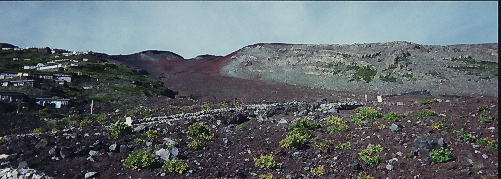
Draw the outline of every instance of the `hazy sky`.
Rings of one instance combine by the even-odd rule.
[[[174,52],[186,58],[191,58],[201,54],[226,55],[247,45],[262,42],[304,43],[313,44],[347,44],[369,42],[408,41],[423,44],[434,44],[439,45],[477,43],[498,43],[498,2],[462,2],[0,2],[0,42],[6,42],[23,47],[29,46],[62,48],[72,50],[89,50],[111,54],[128,54],[150,49],[165,50]]]

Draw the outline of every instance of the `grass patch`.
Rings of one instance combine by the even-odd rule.
[[[387,76],[379,76],[379,79],[385,82],[393,82],[391,83],[397,82],[397,78],[390,75],[385,75]]]
[[[434,98],[432,99],[424,100],[420,101],[420,104],[425,105],[427,105],[435,103],[439,103],[441,101],[438,99]]]
[[[188,165],[184,162],[181,160],[170,160],[168,161],[164,161],[166,162],[162,165],[162,169],[166,172],[171,173],[175,173],[182,174],[188,169]]]
[[[366,149],[363,150],[358,153],[359,157],[359,159],[369,166],[374,166],[378,165],[381,161],[381,157],[379,155],[382,151],[383,149],[381,145],[379,144],[377,145],[369,144]]]
[[[429,110],[425,110],[421,112],[414,114],[413,117],[414,119],[423,120],[427,119],[432,116],[436,116],[438,114],[434,111],[432,110],[427,109]]]
[[[141,151],[136,151],[132,153],[125,159],[123,164],[126,168],[137,169],[149,167],[155,160],[155,155],[152,153],[145,150],[139,150]]]
[[[274,158],[272,154],[264,155],[263,154],[256,158],[253,159],[255,163],[255,167],[260,168],[269,169],[273,169],[280,168],[281,166],[281,164],[275,161],[274,162]]]
[[[451,151],[445,148],[438,148],[440,149],[435,149],[431,151],[430,150],[429,156],[430,160],[435,163],[442,163],[447,162],[451,160],[453,156]]]
[[[401,119],[405,117],[405,115],[394,112],[390,112],[388,113],[383,116],[383,120],[390,122],[399,122]]]
[[[378,71],[374,68],[369,66],[364,66],[362,67],[354,65],[349,65],[348,67],[347,65],[347,70],[354,70],[355,72],[352,77],[356,80],[362,80],[368,83],[372,81],[377,72]]]

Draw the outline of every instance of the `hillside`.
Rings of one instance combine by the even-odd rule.
[[[254,79],[341,91],[373,92],[383,95],[422,90],[427,90],[434,94],[461,95],[478,95],[497,96],[498,82],[498,44],[455,45],[445,46],[421,45],[408,42],[389,42],[387,43],[355,44],[351,45],[306,45],[272,44],[255,44],[239,50],[231,56],[228,64],[222,68],[221,72],[226,75],[246,79]]]
[[[225,56],[203,55],[188,60],[170,51],[149,50],[128,55],[111,55],[94,52],[76,52],[69,50],[45,48],[12,48],[0,50],[0,161],[0,178],[233,178],[286,179],[320,178],[499,178],[499,123],[497,89],[497,44],[429,46],[403,42],[344,45],[296,45],[272,43],[250,45]]]

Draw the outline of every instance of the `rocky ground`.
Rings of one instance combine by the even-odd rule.
[[[323,63],[337,60],[341,63],[367,58],[382,59],[366,65],[377,67],[376,77],[383,73],[377,65],[399,61],[391,74],[400,77],[405,66],[401,54],[412,61],[408,66],[412,73],[423,75],[426,67],[415,63],[422,58],[417,51],[430,51],[431,58],[439,48],[443,50],[442,59],[457,55],[469,55],[478,60],[491,62],[485,63],[440,60],[452,64],[468,64],[475,68],[497,62],[497,45],[460,45],[448,47],[425,46],[408,43],[395,43],[327,46],[271,44],[250,46],[223,57],[205,55],[188,60],[170,52],[150,51],[118,57],[99,53],[99,58],[126,65],[163,82],[165,86],[178,93],[175,98],[161,97],[149,97],[139,104],[124,104],[105,114],[107,120],[120,121],[114,124],[93,121],[86,125],[75,125],[52,131],[31,132],[41,121],[21,122],[25,117],[8,114],[0,114],[14,129],[2,127],[0,142],[0,178],[270,178],[389,178],[498,178],[498,121],[497,72],[486,70],[477,75],[491,77],[474,88],[462,86],[456,90],[463,95],[442,95],[432,86],[417,89],[412,87],[384,92],[373,90],[361,90],[348,85],[339,84],[341,90],[320,89],[314,84],[325,85],[310,76],[319,73],[315,68],[309,71],[304,70],[319,53],[326,56],[316,63],[319,68]],[[312,80],[304,85],[268,75],[273,73],[262,69],[287,69],[275,64],[285,62],[281,55],[271,62],[261,63],[262,59],[245,56],[252,52],[257,56],[273,48],[279,53],[317,53],[312,56],[303,56],[309,60],[293,62],[301,74],[293,75],[290,71],[282,73],[292,80]],[[457,78],[464,81],[471,76],[444,70],[439,66],[435,66],[448,80]],[[348,70],[341,70],[339,78],[353,78],[358,66]],[[391,84],[374,77],[367,85],[377,87]],[[194,133],[193,127],[201,123],[208,128],[199,134]],[[171,171],[163,164],[182,161],[186,166],[180,164]],[[140,151],[146,155],[131,163],[130,157]],[[264,155],[271,155],[274,162],[268,160],[260,164],[258,158]],[[366,84],[362,75],[359,79],[346,84]],[[126,116],[132,116],[131,127],[126,127]],[[467,95],[463,94],[476,90],[483,95]],[[376,95],[382,95],[382,102],[377,102]],[[296,60],[292,57],[284,59],[291,62]],[[397,46],[404,46],[403,51],[398,50]],[[367,48],[367,52],[361,51],[360,47]],[[334,63],[329,69],[337,69]],[[234,70],[242,64],[242,70]],[[363,151],[372,145],[372,150]],[[437,62],[422,60],[431,63]]]
[[[452,97],[448,96],[400,96],[387,98],[382,104],[372,101],[365,102],[363,98],[349,100],[345,98],[334,101],[321,100],[314,102],[295,102],[254,105],[248,105],[161,117],[134,120],[134,132],[115,139],[110,139],[110,130],[105,127],[96,126],[79,128],[71,128],[52,133],[3,136],[0,152],[2,168],[32,168],[56,178],[82,178],[87,174],[99,178],[242,178],[246,177],[254,178],[262,174],[270,173],[277,178],[314,178],[311,168],[323,165],[326,171],[320,178],[352,178],[365,173],[377,178],[450,178],[454,177],[467,178],[496,178],[498,174],[498,149],[480,141],[488,139],[498,142],[497,99],[491,98]],[[145,149],[153,152],[165,149],[169,159],[180,158],[188,164],[188,170],[184,174],[168,173],[159,168],[163,160],[159,154],[152,166],[137,170],[123,167],[123,162],[130,152]],[[287,149],[279,146],[280,141],[286,136],[292,121],[301,118],[320,123],[321,127],[312,131],[313,138],[303,149]],[[398,121],[390,122],[379,118],[368,120],[361,127],[351,122],[352,116],[359,105],[369,106],[383,113],[395,112],[406,115]],[[215,138],[201,149],[192,149],[186,145],[194,139],[186,134],[188,126],[198,121],[208,125]],[[381,162],[373,167],[360,160],[358,152],[366,148],[368,144],[378,144],[382,145]],[[424,153],[442,146],[452,151],[453,160],[443,163],[432,163]],[[276,169],[261,169],[256,167],[253,159],[262,154],[272,154],[281,167]],[[346,131],[330,133],[326,121],[329,116],[340,116],[346,123],[348,127]],[[417,120],[413,115],[427,109],[436,111],[437,115]],[[336,150],[337,145],[350,141],[352,147]],[[424,105],[419,101],[437,98],[440,102]],[[144,132],[150,130],[156,131],[158,136],[148,138]],[[474,135],[475,140],[465,140],[464,135]],[[437,123],[443,124],[442,128],[430,128]],[[479,120],[482,115],[487,116],[488,122]],[[484,106],[482,112],[478,112],[479,106]]]
[[[479,95],[497,96],[498,78],[498,44],[458,45],[443,46],[425,45],[397,41],[398,42],[342,45],[303,45],[281,44],[257,44],[244,47],[230,56],[232,60],[221,69],[223,73],[230,76],[247,79],[256,79],[326,89],[331,89],[341,91],[369,91],[381,94],[388,94],[420,90],[428,90],[434,94]]]

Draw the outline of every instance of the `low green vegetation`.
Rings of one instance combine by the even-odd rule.
[[[328,125],[327,130],[329,133],[341,132],[346,131],[349,129],[347,124],[346,123],[342,118],[334,116],[330,116],[326,121],[327,125]]]
[[[437,163],[442,163],[447,162],[451,160],[453,156],[451,151],[445,148],[437,148],[439,149],[435,149],[431,151],[430,150],[429,156],[428,156],[432,162]]]
[[[159,133],[157,131],[151,130],[149,130],[145,132],[146,137],[149,138],[157,138],[159,137]]]
[[[353,115],[351,115],[351,121],[356,124],[356,125],[361,127],[362,126],[364,125],[364,121],[367,120],[373,119],[377,119],[382,117],[382,113],[381,113],[374,109],[370,107],[360,107],[356,109],[355,110],[355,114]]]
[[[381,157],[379,156],[383,149],[381,145],[379,144],[377,145],[369,144],[366,149],[363,150],[358,153],[359,157],[359,159],[369,166],[374,166],[378,165],[381,161]]]
[[[442,79],[445,79],[446,78],[444,74],[436,71],[431,71],[427,73],[426,74]]]
[[[357,175],[357,179],[374,179],[374,177],[373,177],[367,173],[366,172],[362,172]]]
[[[163,165],[162,166],[163,171],[170,173],[174,173],[183,174],[188,168],[188,166],[184,161],[180,160],[168,160],[170,161],[165,161]]]
[[[439,130],[443,128],[444,128],[445,124],[442,122],[436,122],[434,123],[429,127],[433,130]]]
[[[265,173],[267,174],[262,174],[258,176],[258,179],[273,179],[273,174],[269,173]]]
[[[198,149],[203,148],[206,144],[207,143],[212,141],[214,137],[214,136],[210,131],[209,127],[204,124],[205,123],[200,122],[196,122],[196,123],[191,124],[188,128],[187,134],[194,139],[187,146],[193,149]]]
[[[436,116],[438,114],[435,111],[427,109],[428,110],[425,110],[421,112],[419,112],[413,115],[413,117],[414,119],[423,120],[427,119],[432,116]]]
[[[230,108],[230,106],[228,104],[222,103],[220,105],[219,103],[219,108],[222,109]]]
[[[459,135],[459,139],[460,139],[465,142],[473,143],[476,142],[476,138],[477,139],[474,135],[468,134],[464,134],[460,136]]]
[[[420,101],[420,104],[425,105],[427,105],[440,102],[440,100],[435,98],[431,99],[425,100]]]
[[[385,76],[379,76],[379,79],[385,82],[391,82],[393,83],[397,82],[397,78],[391,75],[387,75]]]
[[[372,81],[377,72],[378,71],[374,68],[370,66],[362,66],[362,67],[355,65],[351,65],[347,66],[346,70],[354,70],[355,72],[352,77],[353,79],[358,80],[362,80],[368,83]]]
[[[388,113],[383,116],[383,120],[390,122],[399,122],[401,119],[405,117],[405,115],[394,112],[390,112]]]
[[[130,126],[122,122],[117,121],[111,128],[111,134],[110,134],[112,139],[116,139],[120,137],[121,136],[129,134],[133,132],[133,128]]]
[[[317,138],[315,138],[311,140],[314,141],[314,148],[322,150],[327,150],[331,144],[331,142],[327,140],[317,141]]]
[[[125,159],[123,165],[127,168],[135,169],[146,168],[150,166],[155,160],[155,155],[152,153],[145,150],[140,150],[132,153]]]
[[[325,167],[324,165],[319,165],[319,166],[311,168],[310,171],[314,176],[318,177],[322,176],[326,174]]]
[[[298,119],[294,121],[293,121],[291,125],[289,127],[289,132],[287,136],[279,142],[280,147],[282,147],[288,149],[301,149],[307,146],[308,143],[312,137],[311,134],[310,130],[314,130],[318,128],[320,128],[320,124],[315,122],[311,122],[307,119]]]
[[[141,145],[145,142],[143,140],[139,138],[135,138],[133,141],[134,143],[138,145]]]
[[[255,167],[260,168],[269,169],[273,169],[280,168],[281,166],[281,164],[275,161],[273,155],[271,154],[265,155],[263,154],[256,158],[253,159],[255,163]]]
[[[235,130],[239,131],[243,131],[247,129],[247,126],[244,124],[240,124],[236,126],[235,125]]]
[[[212,106],[209,104],[204,104],[201,106],[201,110],[204,111],[212,110]]]
[[[467,57],[454,57],[450,59],[451,61],[463,63],[465,65],[457,66],[449,66],[447,67],[455,70],[468,72],[467,73],[467,74],[472,75],[480,75],[483,73],[488,76],[498,76],[498,63],[496,62],[484,61],[478,61],[473,58],[469,56],[465,56]]]
[[[333,149],[338,150],[347,150],[351,149],[351,142],[343,142],[345,143],[341,143],[334,147],[336,148]]]

